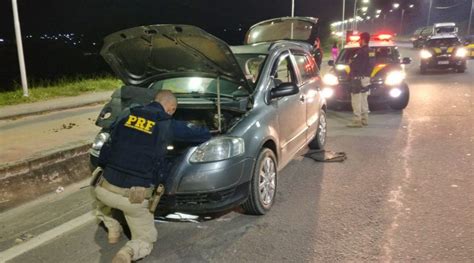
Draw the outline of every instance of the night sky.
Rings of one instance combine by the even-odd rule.
[[[242,28],[241,36],[249,26],[264,19],[290,15],[291,9],[291,0],[241,0],[237,1],[219,0],[101,0],[18,0],[20,16],[23,34],[55,33],[60,32],[78,32],[96,35],[100,37],[118,30],[139,25],[165,23],[177,23],[197,25],[215,34],[224,34],[224,29],[235,30],[238,35],[238,27]],[[340,17],[341,12],[342,0],[295,0],[295,15],[319,17],[323,23],[328,23]],[[11,11],[11,0],[2,0],[0,4],[0,36],[13,37],[13,21]],[[380,6],[390,1],[372,1],[375,5]],[[347,8],[351,11],[352,0],[347,0]]]

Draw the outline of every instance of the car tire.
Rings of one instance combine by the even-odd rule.
[[[390,108],[391,108],[394,110],[402,110],[406,108],[409,102],[410,94],[410,92],[408,86],[405,84],[403,88],[403,92],[401,96],[395,100],[390,101],[389,104]]]
[[[464,73],[466,71],[466,67],[460,67],[456,69],[456,72],[459,73]]]
[[[314,138],[308,145],[309,148],[312,149],[320,150],[324,149],[325,143],[326,143],[327,129],[327,123],[326,112],[322,109],[320,115],[318,122],[318,127],[316,132],[316,136]]]
[[[274,202],[277,189],[277,177],[278,173],[277,166],[277,160],[273,151],[267,148],[263,148],[260,152],[258,156],[250,183],[250,190],[248,198],[242,205],[242,207],[246,214],[257,215],[264,215],[270,210]]]
[[[427,68],[424,66],[420,66],[420,73],[422,74],[426,74],[427,72]]]

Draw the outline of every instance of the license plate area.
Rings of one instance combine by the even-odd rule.
[[[438,61],[438,65],[448,65],[449,63],[449,61]]]

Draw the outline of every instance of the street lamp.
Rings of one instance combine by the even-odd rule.
[[[398,3],[394,3],[393,6],[394,9],[398,9],[400,6],[400,4]]]
[[[354,0],[354,12],[353,17],[356,17],[357,15],[357,9],[358,11],[357,4],[358,0]],[[357,30],[357,19],[353,22],[352,27],[352,29],[355,30]],[[370,2],[370,0],[362,0],[362,3],[365,4],[369,4]],[[360,9],[364,12],[367,12],[368,7],[363,7]]]

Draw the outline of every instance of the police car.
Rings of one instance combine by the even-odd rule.
[[[411,59],[406,57],[401,60],[399,51],[392,39],[392,35],[388,34],[378,34],[373,36],[369,43],[370,51],[369,55],[373,68],[371,72],[369,103],[387,103],[392,109],[401,110],[407,106],[409,101],[409,88],[405,80],[405,75],[404,64],[411,64]],[[323,78],[324,86],[323,93],[330,105],[345,103],[350,103],[351,99],[350,92],[350,71],[349,62],[360,48],[360,35],[353,35],[348,38],[348,43],[340,53],[336,61],[329,61],[328,63],[331,67],[330,71]]]
[[[423,48],[420,52],[420,72],[423,74],[432,69],[453,69],[460,73],[464,73],[467,67],[468,50],[462,44],[459,38],[454,34],[439,34],[431,37],[427,40]]]

